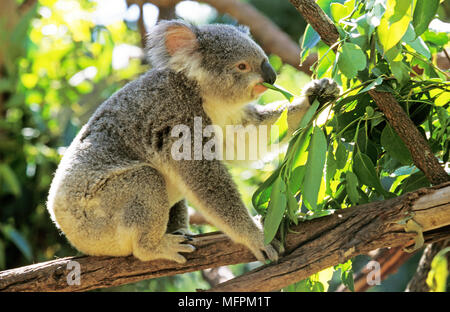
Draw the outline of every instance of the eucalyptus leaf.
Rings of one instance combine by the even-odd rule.
[[[355,78],[358,72],[366,68],[367,61],[365,54],[359,46],[353,43],[347,42],[342,47],[342,53],[339,54],[339,58],[337,63],[340,70],[347,78],[351,79]]]
[[[315,125],[308,150],[309,152],[305,172],[304,181],[302,189],[303,198],[308,209],[315,211],[317,208],[317,202],[320,186],[322,179],[327,147],[327,143],[326,138],[321,128]]]
[[[359,193],[357,187],[358,189],[358,181],[357,176],[352,172],[347,170],[346,175],[346,186],[347,194],[354,205],[358,204],[360,199]]]
[[[439,6],[439,0],[417,0],[416,5],[414,11],[412,23],[417,37],[419,36],[427,30],[429,24],[435,16]]]
[[[383,188],[375,170],[374,164],[373,163],[369,156],[358,151],[353,157],[353,171],[361,182],[366,185],[372,187],[385,197],[391,197],[389,193]]]
[[[387,123],[381,134],[380,142],[385,149],[386,149],[387,153],[399,161],[402,165],[408,165],[412,163],[411,155],[408,149],[404,143],[398,135],[390,125]]]
[[[386,5],[386,10],[383,16],[380,21],[377,31],[379,40],[385,52],[397,44],[402,38],[406,32],[409,24],[412,18],[411,13],[411,7],[412,1],[408,0],[387,0]]]
[[[270,140],[269,144],[272,144],[277,143],[283,140],[287,133],[288,129],[288,110],[289,109],[285,108],[278,119],[276,121],[271,127]]]
[[[264,220],[264,243],[268,244],[272,241],[276,234],[279,226],[283,217],[287,202],[286,193],[286,186],[282,178],[278,177],[275,181],[273,185],[269,203],[267,213]]]
[[[272,90],[279,92],[290,102],[292,102],[294,98],[294,95],[289,92],[278,86],[274,85],[264,82],[263,81],[262,85]]]

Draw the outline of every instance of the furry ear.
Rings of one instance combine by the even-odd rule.
[[[250,30],[248,26],[244,25],[236,25],[235,27],[241,32],[249,36],[250,36]]]
[[[177,51],[186,50],[190,51],[194,50],[197,46],[197,40],[196,36],[188,26],[184,25],[174,25],[168,27],[166,31],[165,41],[165,45],[168,52],[172,57]]]
[[[189,54],[194,52],[198,45],[197,39],[195,31],[196,30],[195,26],[191,25],[179,20],[173,20],[169,21],[161,21],[151,29],[147,35],[146,55],[149,62],[156,68],[164,68],[169,66],[170,60],[171,57],[178,52],[183,52]]]

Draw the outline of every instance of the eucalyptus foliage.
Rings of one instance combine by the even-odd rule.
[[[322,109],[317,112],[317,103],[313,104],[308,115],[302,120],[297,131],[291,140],[282,164],[253,194],[253,206],[264,218],[266,244],[277,235],[283,240],[290,224],[328,215],[339,209],[394,197],[430,184],[427,178],[414,165],[409,151],[367,92],[373,89],[390,93],[394,96],[426,139],[440,162],[448,163],[450,126],[449,110],[450,88],[446,75],[433,63],[433,56],[449,43],[449,33],[431,31],[428,26],[435,17],[440,0],[396,0],[342,1],[318,0],[317,2],[333,21],[340,35],[339,41],[331,48],[325,45],[314,30],[308,24],[303,40],[302,61],[313,51],[318,52],[318,60],[313,66],[315,78],[331,77],[343,87],[343,95],[328,106],[332,110]],[[342,281],[352,289],[351,263],[335,267],[343,270]],[[327,116],[326,123],[319,125],[317,119],[321,112]],[[310,278],[307,284],[312,290],[317,282]]]

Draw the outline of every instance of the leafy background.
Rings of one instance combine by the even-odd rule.
[[[366,93],[369,89],[377,86],[394,93],[419,129],[425,134],[437,157],[448,164],[449,152],[448,85],[444,84],[445,76],[435,65],[434,55],[448,45],[449,35],[435,17],[436,12],[441,22],[449,22],[449,4],[432,1],[415,16],[421,1],[340,1],[318,0],[319,4],[338,26],[341,36],[337,54],[319,41],[318,35],[307,25],[288,1],[253,0],[247,1],[268,16],[296,41],[303,45],[303,60],[310,53],[318,53],[318,61],[314,66],[314,78],[334,77],[342,86],[346,96],[332,104],[333,110],[327,109],[304,121],[304,131],[295,134],[286,152],[279,155],[280,167],[275,167],[276,161],[259,164],[254,168],[231,168],[246,204],[264,216],[268,231],[266,238],[269,242],[281,225],[283,234],[290,222],[297,222],[298,218],[309,219],[329,214],[332,210],[398,195],[430,184],[413,164],[405,147]],[[0,268],[6,269],[66,256],[77,254],[51,222],[45,204],[52,176],[64,150],[98,105],[126,83],[149,68],[142,60],[141,42],[137,22],[140,12],[137,6],[127,7],[125,1],[39,0],[33,8],[23,15],[12,29],[8,28],[5,15],[12,12],[0,12],[0,59],[3,66],[0,78]],[[351,275],[365,265],[370,258],[362,255],[342,265],[327,269],[303,281],[288,287],[287,291],[333,291],[342,283],[351,284]],[[169,291],[192,290],[209,287],[199,271],[177,276],[161,278],[118,287],[109,290]],[[184,0],[177,7],[176,15],[196,23],[235,23],[231,16],[222,16],[208,6]],[[283,65],[277,56],[273,55],[269,58],[279,74],[277,84],[293,94],[300,94],[302,87],[312,78],[288,65]],[[415,269],[420,253],[418,253],[373,291],[402,291]],[[157,20],[157,9],[148,3],[144,8],[146,26],[151,27]],[[269,89],[260,100],[261,104],[283,99],[282,94]],[[258,265],[251,263],[231,266],[231,270],[236,276]],[[192,226],[192,231],[199,233],[214,230],[210,225]],[[27,1],[7,0],[19,6]],[[302,179],[315,180],[302,187]],[[271,207],[279,207],[278,211],[270,211]],[[322,177],[313,172],[325,172]]]

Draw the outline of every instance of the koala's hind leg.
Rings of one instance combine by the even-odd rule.
[[[185,200],[183,199],[171,207],[170,211],[169,220],[167,228],[167,233],[180,234],[188,236],[190,235],[189,228],[189,223],[188,208]]]
[[[132,252],[135,257],[143,261],[147,261],[157,259],[166,259],[175,261],[183,264],[186,260],[179,252],[191,252],[196,249],[192,246],[185,243],[186,239],[185,235],[167,234],[167,227],[169,219],[170,207],[168,202],[164,178],[154,168],[148,167],[143,167],[133,172],[134,173],[128,177],[127,182],[134,186],[135,193],[131,196],[124,209],[123,214],[123,225],[128,232],[132,233]]]

